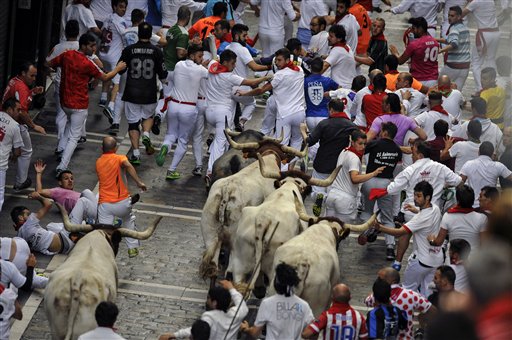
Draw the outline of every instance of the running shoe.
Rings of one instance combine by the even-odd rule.
[[[119,124],[112,124],[109,129],[109,134],[115,136],[116,136],[119,131]]]
[[[108,120],[109,124],[112,124],[113,122],[114,113],[112,109],[107,106],[105,106],[102,111],[102,112],[104,115]]]
[[[196,176],[201,176],[203,171],[203,170],[202,166],[197,166],[192,172],[193,175]]]
[[[316,195],[316,199],[314,204],[313,205],[312,210],[314,215],[318,217],[320,216],[322,209],[324,195],[320,193]]]
[[[395,255],[394,248],[390,247],[389,246],[386,250],[386,260],[390,261],[394,261],[395,259]]]
[[[174,171],[169,170],[167,171],[166,180],[176,180],[180,178],[181,176],[180,172]]]
[[[130,248],[132,249],[128,249],[128,254],[129,258],[133,258],[139,255],[139,253],[138,248]]]
[[[24,183],[18,185],[16,184],[13,186],[13,190],[16,192],[18,192],[22,190],[24,190],[30,187],[32,183],[31,179],[28,176],[26,180]]]
[[[145,146],[146,152],[149,155],[151,155],[155,153],[155,151],[154,147],[151,142],[150,138],[146,136],[142,136],[142,144]]]
[[[98,105],[98,106],[102,107],[102,108],[106,106],[107,102],[107,100],[105,99],[100,99]]]
[[[160,134],[160,132],[161,116],[157,114],[154,117],[153,121],[153,125],[151,129],[153,133],[153,134],[158,135]]]
[[[55,178],[58,180],[61,174],[65,169],[62,169],[56,168],[55,173]]]
[[[141,155],[137,156],[132,155],[131,157],[130,155],[129,162],[133,165],[140,165],[141,163],[140,156]]]
[[[83,135],[77,142],[77,144],[82,144],[86,143],[87,140],[85,136],[84,138]]]
[[[166,155],[167,155],[168,151],[168,146],[164,144],[163,146],[162,144],[160,151],[156,157],[156,163],[158,166],[162,166],[164,164]]]

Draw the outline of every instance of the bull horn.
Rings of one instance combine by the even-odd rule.
[[[228,119],[226,115],[225,117],[225,127],[224,131],[226,135],[230,135],[231,137],[235,137],[241,134],[241,132],[237,132],[233,131],[229,128]]]
[[[260,172],[262,176],[266,178],[281,179],[281,175],[279,171],[275,172],[271,171],[268,171],[265,166],[265,163],[260,153],[257,153],[257,156],[259,164]]]
[[[345,223],[344,227],[351,230],[351,231],[358,232],[362,232],[368,229],[369,229],[370,226],[374,224],[377,218],[377,213],[374,213],[365,223],[356,225]]]
[[[281,134],[279,138],[275,138],[268,136],[263,136],[263,140],[275,142],[275,143],[280,144],[284,138],[284,128],[281,129]]]
[[[157,226],[163,217],[162,216],[158,216],[154,221],[146,230],[142,231],[138,231],[125,228],[119,228],[117,229],[123,237],[128,237],[140,240],[145,240],[149,238],[154,232]]]
[[[330,186],[332,184],[343,165],[339,165],[331,174],[328,178],[325,179],[311,178],[308,182],[309,185],[324,187]]]
[[[294,198],[296,211],[298,214],[300,219],[304,221],[309,222],[311,219],[314,223],[318,223],[319,218],[315,216],[311,216],[307,214],[304,205],[299,199],[294,190],[293,192]]]
[[[306,156],[308,150],[308,146],[306,145],[304,149],[305,150],[300,151],[292,147],[284,145],[281,145],[281,150],[286,153],[291,154],[298,157],[303,158]]]
[[[93,230],[94,230],[93,226],[89,224],[73,224],[69,219],[68,213],[62,205],[58,203],[56,203],[61,213],[65,229],[69,232],[89,232]]]
[[[233,140],[226,130],[228,130],[229,129],[225,129],[224,132],[229,143],[231,147],[238,150],[249,149],[257,149],[259,148],[259,144],[260,143],[256,142],[238,143]]]

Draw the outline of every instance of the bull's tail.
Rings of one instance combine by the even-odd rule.
[[[295,287],[294,292],[297,296],[301,297],[305,286],[306,286],[306,282],[308,278],[310,268],[310,264],[308,263],[300,263],[296,269],[299,279],[299,284]]]
[[[74,330],[74,326],[79,309],[80,299],[80,288],[82,280],[82,275],[83,271],[78,271],[76,275],[71,279],[70,286],[70,293],[71,291],[70,300],[70,308],[68,316],[68,322],[66,335],[64,340],[71,340],[73,335]]]
[[[205,280],[213,277],[217,275],[218,269],[218,265],[217,260],[220,253],[221,244],[222,244],[218,237],[216,237],[215,242],[208,247],[203,254],[199,269],[199,275]]]

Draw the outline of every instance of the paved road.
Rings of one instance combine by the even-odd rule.
[[[207,284],[198,277],[197,272],[200,256],[203,250],[203,243],[199,224],[202,207],[206,198],[202,179],[191,175],[194,164],[191,154],[186,156],[178,168],[184,175],[182,179],[168,183],[164,179],[166,167],[157,168],[152,157],[142,154],[142,165],[136,169],[148,187],[148,191],[141,195],[141,201],[136,205],[137,225],[142,229],[158,215],[165,216],[152,238],[144,242],[139,257],[129,259],[123,242],[117,260],[120,273],[120,282],[117,302],[120,309],[120,316],[116,325],[122,335],[129,339],[154,339],[163,332],[189,326],[204,310]],[[341,244],[339,254],[342,271],[341,279],[353,289],[353,304],[365,313],[362,301],[370,289],[377,270],[388,263],[384,260],[385,245],[381,239],[367,247],[360,247],[354,238],[350,237]],[[95,90],[91,95],[91,107],[87,126],[88,142],[78,148],[70,166],[75,173],[76,189],[95,188],[97,181],[93,165],[100,153],[100,143],[109,125],[96,105],[100,90]],[[37,117],[37,122],[47,128],[48,135],[32,134],[35,155],[48,163],[47,171],[44,176],[44,184],[48,187],[57,185],[52,173],[57,163],[53,154],[56,143],[54,118],[56,111],[49,95],[47,106]],[[41,300],[41,292],[35,292],[30,296],[23,296],[25,321],[14,323],[12,338],[35,339],[50,339],[49,330],[43,308],[39,304]],[[29,190],[15,194],[8,185],[4,208],[0,215],[0,219],[3,223],[2,236],[15,236],[8,213],[15,205],[24,205],[32,209],[38,209],[38,204],[25,198]],[[391,42],[401,46],[401,34],[406,27],[405,16],[392,16],[384,12],[383,17],[387,20],[386,35]],[[64,259],[60,256],[52,257],[38,255],[38,267],[45,268],[50,271]],[[249,123],[249,127],[258,128],[262,118],[263,108],[257,107],[254,121]],[[125,137],[127,128],[123,119],[119,140],[125,150],[129,142]],[[257,28],[256,21],[251,13],[245,14],[253,36]],[[43,222],[59,221],[60,217],[55,208]],[[467,97],[475,91],[472,77],[463,92]],[[500,54],[510,54],[510,44],[500,44]],[[13,166],[8,170],[7,183],[11,185],[14,177]],[[159,146],[162,136],[154,139]],[[131,191],[136,193],[136,187],[130,184]],[[35,180],[35,173],[31,172],[30,176]],[[503,33],[503,42],[507,41]],[[309,208],[312,202],[306,202]],[[170,157],[165,165],[169,165]]]

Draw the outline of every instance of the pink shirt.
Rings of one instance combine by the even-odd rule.
[[[433,80],[438,80],[438,63],[439,43],[431,36],[427,34],[409,43],[404,53],[408,57],[411,59],[410,72],[413,77],[420,81]]]
[[[57,187],[54,188],[50,189],[50,193],[51,197],[55,202],[59,203],[64,206],[67,212],[70,213],[73,208],[80,197],[81,193],[75,191]]]

